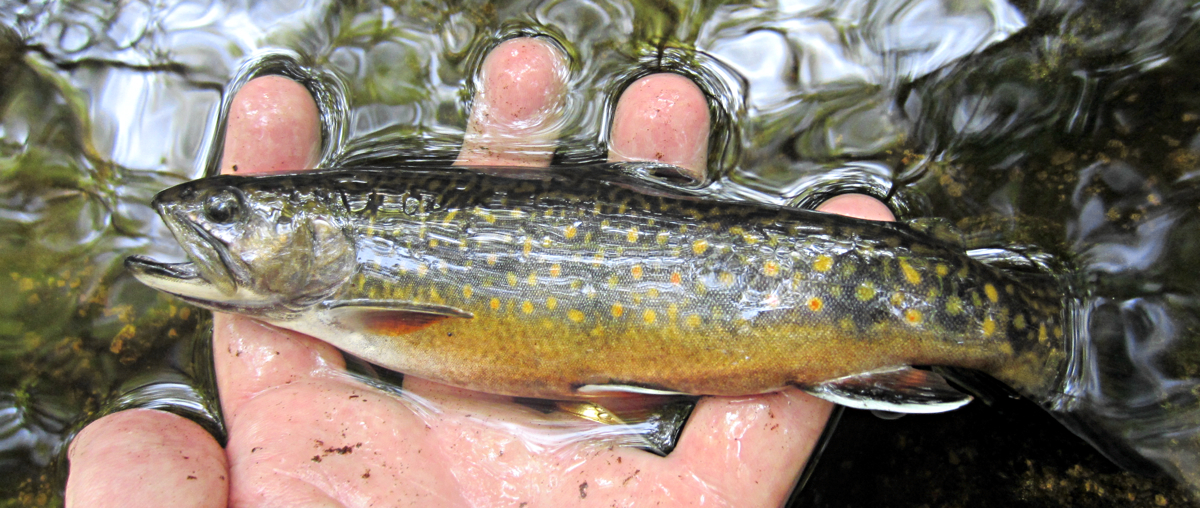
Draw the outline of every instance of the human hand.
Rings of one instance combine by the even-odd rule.
[[[236,316],[214,315],[214,360],[229,439],[224,451],[196,425],[164,412],[137,410],[109,415],[86,428],[72,445],[67,505],[275,506],[424,505],[540,506],[582,500],[623,505],[657,502],[668,504],[780,505],[786,497],[824,427],[831,405],[792,389],[765,395],[732,398],[710,397],[700,399],[673,453],[664,458],[635,449],[576,443],[549,450],[528,443],[523,433],[534,413],[501,397],[455,389],[408,376],[403,388],[439,409],[433,413],[348,377],[341,352],[321,341]],[[567,74],[561,54],[551,45],[536,39],[513,39],[496,47],[482,66],[480,87],[458,164],[545,166],[550,162]],[[314,166],[320,141],[316,105],[303,87],[282,77],[268,76],[249,81],[238,93],[230,113],[222,169],[246,175]],[[637,81],[622,94],[612,123],[610,160],[657,160],[698,172],[705,170],[709,124],[707,103],[695,84],[675,74],[657,74]],[[863,196],[839,196],[822,206],[828,211],[890,221],[886,206]]]

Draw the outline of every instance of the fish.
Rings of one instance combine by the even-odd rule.
[[[1071,308],[1053,281],[1020,276],[970,257],[961,243],[918,224],[876,222],[783,206],[714,198],[684,186],[593,171],[535,171],[495,168],[337,168],[274,176],[214,176],[184,183],[158,193],[152,204],[189,257],[188,263],[163,263],[140,255],[126,259],[127,269],[144,284],[213,311],[236,313],[322,340],[379,366],[441,383],[500,395],[567,400],[627,394],[749,396],[794,387],[850,407],[909,413],[945,412],[970,402],[971,396],[949,384],[940,368],[980,370],[1036,401],[1060,393],[1072,346]]]

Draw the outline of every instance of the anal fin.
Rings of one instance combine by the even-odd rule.
[[[667,396],[687,395],[680,392],[657,388],[633,385],[619,384],[594,384],[577,387],[575,391],[579,394],[593,396],[617,396],[644,395]]]
[[[956,409],[970,402],[972,397],[955,389],[941,376],[934,372],[907,367],[897,369],[863,373],[831,380],[803,389],[808,393],[816,397],[849,407],[860,409],[886,411],[898,413],[939,413]]]

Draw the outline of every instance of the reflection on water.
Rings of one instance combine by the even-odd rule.
[[[710,144],[710,175],[728,197],[811,205],[833,192],[859,190],[887,198],[903,217],[936,216],[952,220],[979,245],[1035,247],[1072,265],[1092,336],[1068,396],[1058,401],[1064,419],[1120,462],[1143,467],[1142,456],[1188,475],[1200,470],[1196,454],[1175,453],[1196,446],[1198,344],[1196,204],[1191,182],[1200,160],[1200,82],[1192,73],[1200,61],[1194,6],[1187,2],[962,1],[795,1],[780,5],[703,2],[692,5],[565,0],[469,5],[426,3],[254,2],[251,7],[213,2],[73,2],[0,4],[0,261],[0,488],[28,504],[54,503],[58,480],[45,468],[71,426],[112,405],[165,405],[218,427],[207,383],[209,364],[191,357],[204,320],[197,312],[135,283],[122,273],[120,260],[133,252],[165,258],[182,256],[146,203],[161,188],[201,175],[220,141],[218,114],[231,78],[250,76],[246,66],[292,75],[317,88],[326,119],[324,163],[454,158],[470,108],[476,67],[497,40],[521,33],[552,37],[571,55],[570,83],[556,163],[574,165],[604,159],[608,117],[621,88],[646,73],[664,69],[689,75],[711,96],[715,127]]]

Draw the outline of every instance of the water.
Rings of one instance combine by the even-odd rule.
[[[153,192],[205,173],[219,146],[220,112],[231,83],[267,68],[286,73],[318,87],[326,119],[324,163],[454,158],[471,105],[474,71],[495,40],[522,33],[553,37],[572,59],[557,164],[582,164],[605,158],[609,117],[622,87],[655,69],[690,75],[711,98],[714,121],[708,176],[729,197],[810,206],[832,193],[854,190],[886,198],[902,217],[937,216],[955,222],[978,245],[1035,251],[1065,262],[1075,276],[1082,308],[1090,314],[1090,354],[1080,357],[1073,397],[1058,401],[1071,423],[1101,431],[1093,437],[1107,453],[1135,467],[1145,455],[1194,473],[1200,466],[1175,455],[1180,429],[1195,428],[1197,262],[1195,174],[1200,157],[1200,83],[1191,71],[1200,63],[1195,7],[1188,2],[864,1],[625,3],[581,0],[507,3],[310,2],[299,9],[290,2],[210,3],[93,2],[13,3],[0,6],[0,300],[0,488],[17,505],[54,504],[61,479],[51,465],[73,425],[117,406],[167,406],[220,429],[204,357],[205,316],[135,283],[121,269],[120,260],[132,253],[182,257],[147,204]]]

